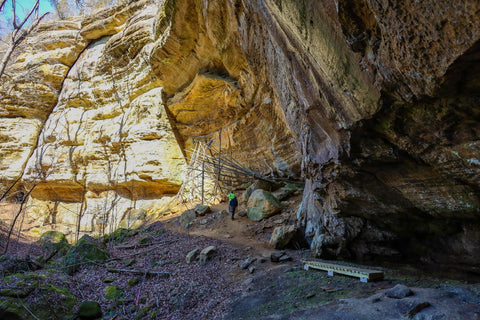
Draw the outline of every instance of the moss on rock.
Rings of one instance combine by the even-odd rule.
[[[138,277],[134,277],[134,278],[129,279],[127,283],[129,287],[130,285],[131,287],[134,286],[140,282],[140,279]]]
[[[43,274],[28,272],[23,274],[17,274],[9,276],[5,280],[0,286],[0,304],[3,308],[0,312],[0,319],[31,319],[31,313],[35,314],[36,317],[43,320],[58,319],[57,315],[62,315],[62,319],[74,319],[73,309],[77,299],[62,284],[66,281],[62,278],[62,274],[54,273]],[[14,318],[15,314],[19,318]]]
[[[105,296],[104,294],[105,299],[110,300],[114,300],[120,298],[123,294],[123,290],[120,288],[116,286],[109,286],[105,288]]]
[[[105,236],[104,238],[104,242],[106,243],[111,242],[115,244],[123,243],[131,237],[135,236],[138,232],[138,230],[135,230],[123,228],[119,228],[112,233]]]
[[[153,237],[149,235],[147,235],[143,236],[139,241],[139,244],[149,244],[153,242]]]
[[[83,320],[83,319],[87,320],[99,318],[102,316],[102,311],[100,306],[98,302],[94,301],[85,301],[80,304],[78,311],[78,316]]]
[[[58,231],[52,231],[48,231],[42,234],[39,240],[38,239],[38,244],[42,246],[46,251],[48,256],[55,255],[57,254],[61,256],[65,254],[69,249],[70,247],[66,238],[64,234]]]
[[[103,261],[109,258],[109,253],[103,249],[105,249],[103,244],[88,235],[84,235],[73,248],[69,250],[63,260],[63,267],[68,274],[72,274],[76,272],[80,265],[86,264],[90,264]]]

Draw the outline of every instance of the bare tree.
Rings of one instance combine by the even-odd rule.
[[[55,165],[43,165],[43,159],[45,154],[47,150],[47,147],[43,147],[36,153],[36,158],[35,165],[33,169],[33,179],[28,183],[24,183],[25,192],[22,194],[22,198],[20,200],[20,206],[17,211],[10,226],[5,245],[3,253],[5,255],[8,251],[9,245],[12,234],[16,224],[24,209],[24,207],[29,198],[30,195],[33,191],[37,185],[46,180],[49,175],[55,170]]]
[[[86,184],[87,164],[85,160],[82,165],[83,169],[83,175],[82,173],[83,178],[79,181],[81,181],[82,191],[82,199],[80,208],[78,213],[76,227],[75,238],[75,242],[78,242],[81,229],[81,221],[83,216],[84,216],[86,209]]]
[[[31,34],[41,21],[48,13],[46,13],[39,17],[39,0],[36,0],[33,6],[20,22],[18,19],[15,0],[11,0],[12,10],[12,27],[13,31],[7,36],[7,44],[6,49],[0,62],[0,78],[2,77],[13,53],[17,47],[21,44],[28,35]],[[6,196],[10,194],[13,188],[17,185],[21,178],[21,175],[14,181],[3,191],[0,197],[1,202]],[[6,5],[9,0],[0,0],[0,12],[4,11]],[[29,20],[33,17],[32,23],[27,27]]]
[[[7,1],[8,0],[0,0],[0,11],[2,11]]]
[[[12,25],[13,29],[12,33],[8,37],[7,48],[0,62],[0,79],[5,71],[5,69],[14,51],[24,40],[28,35],[32,33],[41,21],[48,13],[46,13],[39,17],[39,0],[36,0],[33,6],[23,19],[19,22],[16,10],[16,4],[15,0],[11,0],[12,6]],[[0,0],[0,11],[4,10],[4,7],[8,0]],[[32,24],[28,25],[30,18],[33,18]]]

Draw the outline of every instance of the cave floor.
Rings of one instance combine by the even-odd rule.
[[[309,250],[300,248],[282,250],[292,259],[281,262],[271,262],[270,255],[278,251],[271,248],[268,242],[275,226],[294,223],[299,198],[291,200],[282,213],[260,222],[254,222],[239,213],[233,221],[226,212],[228,204],[222,203],[212,207],[212,211],[202,217],[197,217],[187,230],[179,222],[182,210],[165,215],[159,220],[140,227],[136,233],[120,241],[106,243],[111,257],[106,264],[85,266],[72,276],[68,276],[55,270],[55,266],[49,266],[36,273],[48,272],[50,279],[65,279],[69,290],[80,302],[86,300],[98,301],[104,312],[104,319],[183,319],[209,320],[214,319],[357,319],[480,319],[480,281],[458,277],[454,278],[422,270],[421,265],[404,265],[374,266],[384,272],[385,277],[382,281],[363,283],[357,278],[338,275],[332,277],[319,270],[303,270],[301,260],[312,258]],[[20,235],[13,238],[10,254],[19,257],[34,257],[42,253],[42,249],[35,243],[34,238]],[[111,273],[105,267],[111,268],[156,271],[170,273],[169,279],[140,277],[138,283],[132,286],[127,283],[136,275]],[[193,262],[188,264],[185,259],[186,255],[195,248],[201,249],[214,245],[218,253],[203,265]],[[413,295],[402,299],[389,299],[384,292],[398,284],[406,285],[413,291]],[[122,299],[110,300],[105,298],[105,288],[112,285],[118,286],[124,290]],[[245,269],[241,268],[249,260],[256,259]],[[13,285],[5,282],[0,284],[0,289]],[[151,241],[146,245],[139,245],[146,240]],[[7,231],[2,226],[2,235]],[[240,206],[238,213],[245,209]]]

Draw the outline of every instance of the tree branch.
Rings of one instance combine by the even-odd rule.
[[[108,272],[117,273],[127,273],[147,276],[160,276],[168,278],[171,277],[171,273],[167,272],[161,272],[145,270],[136,270],[118,269],[108,268],[107,270]]]
[[[0,0],[0,11],[2,11],[7,0]]]
[[[10,42],[8,47],[0,63],[0,79],[3,75],[13,52],[25,38],[27,36],[36,28],[41,21],[48,13],[43,14],[39,19],[38,16],[39,0],[36,0],[34,5],[26,16],[19,25],[17,25],[16,6],[15,0],[12,0],[12,19],[13,29],[12,33],[10,37]],[[36,18],[28,28],[23,29],[27,20],[31,17],[34,12],[36,14]],[[7,0],[0,0],[0,11],[4,6]]]

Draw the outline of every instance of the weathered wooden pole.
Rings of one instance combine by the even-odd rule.
[[[202,187],[201,196],[201,204],[204,205],[204,186],[205,170],[205,161],[202,161],[202,184],[201,189]]]
[[[220,185],[221,169],[221,161],[222,143],[222,129],[220,129],[219,136],[219,145],[218,164],[218,174],[216,183],[216,187],[217,189],[217,186],[221,193],[222,191]],[[217,190],[214,191],[217,192]]]

